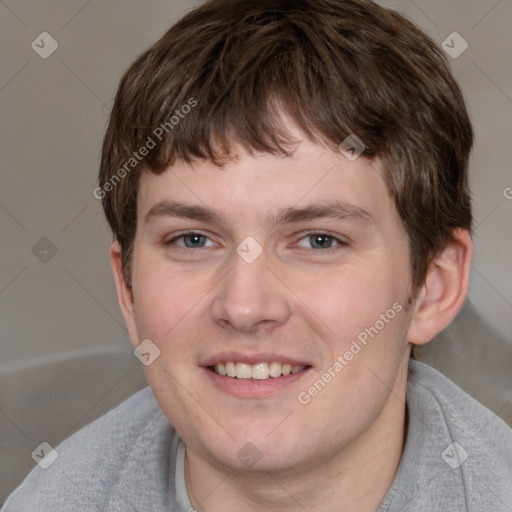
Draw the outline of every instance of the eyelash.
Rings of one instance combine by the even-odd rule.
[[[320,231],[311,231],[303,234],[299,241],[299,242],[306,238],[313,236],[313,235],[324,236],[338,243],[339,244],[325,249],[317,248],[310,248],[316,252],[320,252],[329,254],[337,250],[341,247],[350,245],[347,242],[327,233]],[[198,236],[204,237],[209,240],[212,240],[205,235],[201,233],[193,231],[185,232],[180,234],[168,241],[164,242],[164,245],[168,246],[175,243],[178,240],[185,237],[197,235]],[[178,247],[176,250],[183,252],[195,251],[199,249],[203,249],[208,247],[189,248],[191,247],[176,246]]]

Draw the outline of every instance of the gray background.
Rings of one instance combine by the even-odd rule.
[[[0,94],[2,159],[0,197],[0,227],[2,243],[0,266],[0,434],[0,502],[35,464],[30,455],[43,440],[55,445],[144,385],[142,369],[133,354],[118,305],[108,260],[111,237],[98,200],[93,197],[103,134],[117,84],[123,71],[138,54],[158,39],[172,23],[198,2],[152,0],[148,1],[92,0],[7,0],[0,2]],[[509,378],[512,342],[512,179],[510,150],[512,130],[512,0],[406,0],[380,3],[395,8],[420,25],[440,44],[456,30],[470,45],[457,59],[450,58],[453,70],[464,91],[478,137],[471,164],[471,178],[477,224],[469,301],[453,326],[424,353],[424,359],[434,364],[507,421],[512,421],[512,385]],[[43,60],[30,45],[45,30],[58,42],[58,50]]]

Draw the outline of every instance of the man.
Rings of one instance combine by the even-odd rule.
[[[410,359],[412,346],[426,344],[452,321],[466,297],[472,248],[467,166],[474,135],[461,94],[437,45],[406,19],[367,0],[211,0],[188,14],[132,65],[121,80],[104,143],[97,196],[101,199],[115,239],[110,254],[121,306],[135,351],[143,362],[149,386],[57,447],[59,458],[47,469],[36,468],[5,505],[5,510],[292,511],[512,511],[512,432],[502,421],[437,372]]]

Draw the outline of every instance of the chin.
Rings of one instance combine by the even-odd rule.
[[[285,430],[279,434],[274,424],[270,430],[265,422],[260,428],[253,427],[245,430],[241,428],[233,432],[234,439],[227,435],[222,436],[222,443],[218,438],[213,441],[203,441],[203,445],[210,458],[221,464],[230,470],[256,472],[285,471],[294,467],[301,462],[302,436]]]

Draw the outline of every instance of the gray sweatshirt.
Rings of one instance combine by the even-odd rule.
[[[184,477],[185,445],[161,411],[149,387],[140,391],[108,413],[73,435],[56,447],[57,457],[46,470],[37,465],[22,483],[10,496],[2,508],[2,512],[146,512],[189,512],[193,510],[187,494]],[[408,429],[404,453],[394,481],[377,512],[512,512],[512,430],[494,414],[477,402],[434,369],[411,360],[407,395]],[[336,503],[331,510],[342,512]]]

